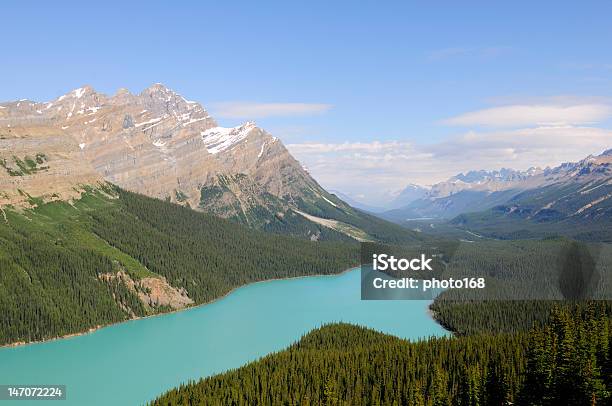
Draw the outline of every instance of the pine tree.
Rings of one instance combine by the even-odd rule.
[[[503,370],[499,358],[494,358],[489,364],[486,378],[485,389],[486,404],[492,406],[505,406],[507,403],[507,387]]]

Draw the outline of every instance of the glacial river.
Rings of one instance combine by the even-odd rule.
[[[263,282],[241,287],[222,299],[210,304],[175,313],[117,324],[86,335],[19,347],[0,349],[0,384],[23,385],[45,384],[66,385],[67,400],[51,402],[52,405],[103,406],[141,405],[178,384],[238,367],[265,355],[285,348],[311,329],[326,323],[341,321],[367,326],[400,337],[413,339],[447,334],[426,312],[430,301],[360,301],[360,271],[356,269],[337,276],[323,276]],[[47,404],[47,401],[0,401],[0,406],[16,405],[21,406]]]

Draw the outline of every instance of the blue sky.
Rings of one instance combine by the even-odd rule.
[[[100,92],[113,93],[122,86],[136,93],[155,82],[162,82],[190,99],[199,101],[217,117],[220,124],[230,126],[251,118],[281,139],[324,185],[358,196],[362,177],[386,194],[408,183],[433,183],[461,170],[512,166],[521,169],[533,165],[549,165],[597,151],[610,144],[612,81],[612,2],[445,2],[280,2],[57,2],[37,3],[5,1],[2,8],[2,51],[0,100],[28,99],[47,100],[87,83]],[[518,130],[523,137],[520,145],[509,145]],[[557,146],[543,155],[545,142]]]

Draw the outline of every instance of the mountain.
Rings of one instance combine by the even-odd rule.
[[[48,102],[37,102],[25,100],[0,104],[0,161],[5,170],[0,170],[1,204],[32,206],[38,201],[69,200],[79,196],[86,187],[109,182],[125,189],[218,215],[255,228],[273,232],[297,235],[309,239],[345,239],[372,240],[383,238],[393,240],[414,239],[413,235],[398,227],[356,210],[321,187],[290,154],[281,141],[250,121],[234,128],[221,127],[199,103],[188,100],[161,84],[154,84],[136,95],[123,88],[111,96],[99,93],[89,86],[79,88]]]
[[[484,210],[504,202],[515,194],[518,190],[512,189],[497,191],[475,190],[465,189],[440,198],[428,197],[416,200],[404,207],[398,209],[390,210],[379,215],[383,218],[400,223],[407,221],[422,219],[449,219],[466,212]]]
[[[381,196],[381,200],[380,205],[377,206],[363,203],[339,191],[334,190],[329,192],[334,194],[353,207],[372,213],[378,214],[383,213],[392,209],[403,207],[414,201],[423,197],[427,194],[428,188],[419,185],[409,184],[396,195],[390,193],[385,196]]]
[[[418,185],[412,184],[408,184],[404,189],[403,188],[394,200],[389,204],[390,208],[394,209],[403,207],[413,202],[426,196],[429,190],[428,188]]]
[[[488,171],[484,170],[472,171],[465,173],[461,173],[444,182],[433,185],[427,197],[440,198],[447,197],[466,190],[473,191],[494,192],[528,187],[529,181],[544,171],[542,169],[533,167],[525,171],[521,171],[505,168],[499,170]]]
[[[104,180],[87,161],[81,159],[77,142],[70,136],[52,127],[32,127],[28,128],[20,127],[13,128],[6,127],[0,129],[0,206],[11,205],[21,206],[30,204],[34,198],[41,198],[46,201],[57,200],[67,200],[80,197],[79,185],[97,185]]]
[[[569,162],[545,171],[540,177],[542,181],[538,187],[520,191],[503,203],[481,212],[461,214],[450,222],[456,226],[498,238],[525,238],[558,234],[586,240],[601,241],[612,241],[612,150],[608,150],[597,156],[589,156],[578,162]]]
[[[449,225],[497,238],[526,238],[545,235],[566,235],[589,240],[607,240],[612,237],[605,229],[610,226],[610,198],[612,194],[611,162],[612,149],[595,156],[591,155],[577,162],[567,162],[553,168],[531,168],[526,171],[507,169],[496,171],[472,171],[454,176],[448,180],[434,185],[424,198],[419,199],[399,209],[391,210],[379,215],[383,218],[405,225],[422,227],[422,222],[436,220],[440,230],[450,231],[443,222],[451,220]]]
[[[380,213],[386,211],[383,207],[379,207],[363,203],[339,191],[335,190],[329,190],[329,192],[335,195],[339,198],[353,207],[367,212],[374,213]]]
[[[435,184],[428,190],[423,190],[422,196],[409,202],[401,207],[385,212],[381,217],[397,222],[401,222],[411,219],[447,219],[468,211],[477,211],[487,209],[503,202],[519,191],[539,185],[538,175],[545,172],[538,168],[531,168],[526,171],[520,171],[504,168],[500,170],[489,171],[481,170],[462,173],[452,177],[446,181]]]

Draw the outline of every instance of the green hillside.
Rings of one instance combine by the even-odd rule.
[[[144,278],[165,278],[171,287],[183,291],[197,304],[215,299],[244,284],[267,279],[305,275],[337,273],[357,264],[359,245],[335,242],[314,242],[255,231],[222,219],[180,206],[109,187],[105,190],[91,190],[75,203],[58,202],[43,204],[32,210],[4,209],[0,223],[0,344],[38,340],[74,333],[139,316],[171,310],[163,306],[151,306],[139,299],[139,288],[129,288],[128,280],[138,281]],[[123,279],[110,277],[122,272],[129,276]]]

